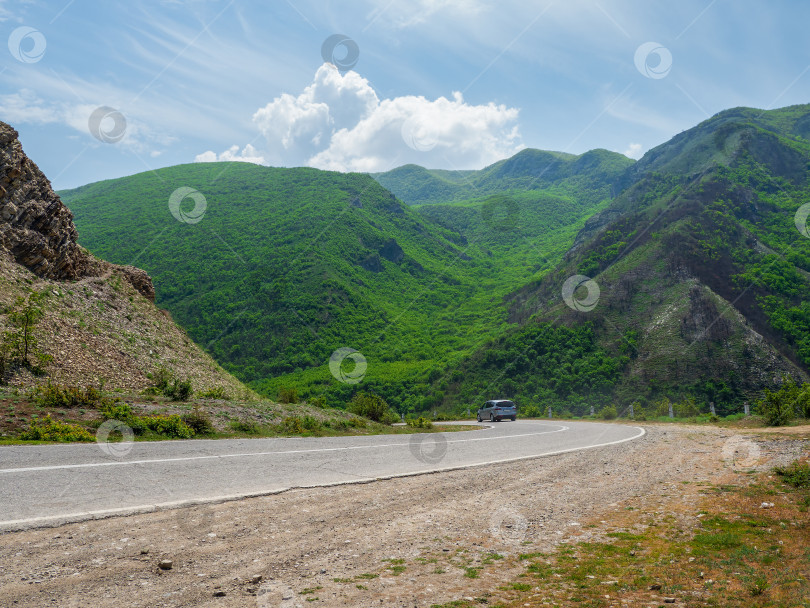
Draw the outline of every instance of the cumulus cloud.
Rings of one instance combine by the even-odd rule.
[[[622,153],[627,157],[635,159],[639,159],[642,155],[642,145],[639,143],[630,143],[627,149]]]
[[[266,164],[264,157],[260,155],[252,145],[248,144],[240,151],[238,145],[232,145],[229,149],[218,155],[212,151],[207,151],[195,157],[194,162],[240,161],[263,165]]]
[[[312,83],[298,96],[284,93],[256,112],[252,120],[266,140],[267,151],[260,154],[255,150],[243,151],[240,160],[247,156],[286,166],[306,165],[329,170],[370,172],[387,170],[406,163],[415,163],[433,167],[466,169],[481,167],[513,154],[523,148],[517,124],[519,113],[517,109],[495,104],[471,105],[458,93],[432,100],[419,96],[406,96],[381,100],[365,78],[352,71],[342,74],[331,65],[325,64],[318,69]],[[208,152],[198,156],[197,161],[223,160],[223,156]],[[232,147],[226,154],[237,151],[239,147]]]

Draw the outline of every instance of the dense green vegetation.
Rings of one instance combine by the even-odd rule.
[[[358,389],[378,384],[379,393],[399,412],[418,411],[441,402],[426,388],[458,360],[501,331],[506,322],[506,295],[555,266],[587,217],[608,202],[606,185],[582,192],[579,198],[570,193],[510,190],[500,197],[485,196],[445,206],[435,204],[424,215],[402,204],[369,176],[302,169],[275,169],[240,163],[217,163],[180,166],[90,185],[60,194],[73,211],[83,244],[100,257],[122,264],[135,264],[149,271],[157,289],[157,301],[228,370],[272,398],[297,388],[304,399],[322,393],[331,404],[345,404]],[[363,387],[338,383],[325,366],[333,352],[345,346],[360,351],[369,364]],[[206,198],[205,214],[196,224],[177,221],[169,209],[169,198],[180,187],[193,188]],[[193,196],[182,202],[181,212],[193,212]],[[503,184],[519,185],[520,180],[505,174]]]
[[[650,151],[639,163],[600,149],[578,156],[529,149],[480,171],[434,171],[411,165],[372,177],[304,169],[272,169],[234,162],[181,166],[87,186],[62,194],[74,212],[83,244],[100,257],[145,268],[155,280],[159,302],[225,366],[267,396],[289,400],[289,395],[344,408],[361,391],[406,416],[435,410],[461,412],[492,396],[515,398],[528,411],[588,414],[592,406],[604,416],[623,415],[631,405],[643,415],[661,416],[672,401],[681,416],[708,415],[711,403],[720,417],[735,414],[789,377],[804,381],[810,360],[810,241],[794,219],[800,207],[810,201],[810,105],[765,112],[741,108],[725,111]],[[179,223],[168,210],[168,198],[179,187],[190,187],[205,195],[208,209],[199,223]],[[560,288],[574,274],[592,278],[601,291],[593,310],[577,311],[565,305]],[[336,381],[337,374],[352,379],[352,358],[329,371],[329,356],[343,346],[358,350],[367,364],[356,383]]]
[[[583,363],[591,376],[601,369],[616,369],[612,384],[592,380],[583,387],[564,365],[557,373],[573,388],[571,395],[538,392],[544,404],[562,400],[561,405],[581,414],[581,403],[615,402],[620,410],[635,402],[637,410],[652,411],[662,399],[680,401],[694,399],[698,412],[708,412],[712,402],[719,416],[736,413],[759,398],[764,388],[781,385],[783,375],[805,379],[810,362],[810,274],[810,240],[796,228],[795,216],[800,206],[810,201],[810,144],[806,138],[810,106],[768,112],[740,109],[727,111],[649,152],[622,180],[625,190],[605,209],[603,226],[587,226],[581,246],[553,271],[515,295],[511,316],[527,325],[508,331],[500,340],[512,364],[503,368],[498,390],[505,391],[515,381],[519,397],[531,403],[533,374],[525,375],[515,363],[526,344],[523,335],[534,322],[545,321],[574,329],[590,323],[595,332],[588,354],[606,353],[614,367],[597,358]],[[593,278],[602,290],[597,306],[590,312],[574,312],[561,303],[560,288],[566,278],[577,273]],[[488,359],[477,353],[462,365],[465,381],[444,396],[449,405],[468,394],[468,384],[484,390]]]

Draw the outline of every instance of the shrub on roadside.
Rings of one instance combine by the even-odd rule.
[[[115,420],[123,423],[130,427],[136,435],[140,435],[148,428],[141,418],[135,415],[130,405],[125,403],[107,403],[102,408],[101,412],[103,420]]]
[[[99,407],[103,400],[100,391],[92,387],[83,388],[76,386],[62,386],[49,383],[47,385],[36,387],[34,394],[34,400],[36,404],[42,407],[55,408]]]
[[[798,412],[807,415],[810,404],[810,385],[806,384],[800,386],[795,383],[792,378],[784,377],[782,386],[776,391],[765,389],[763,399],[756,402],[756,411],[764,417],[769,426],[783,426],[789,423]]]
[[[543,417],[543,413],[540,407],[536,405],[531,405],[523,408],[519,413],[525,418],[539,418]]]
[[[233,421],[230,424],[231,429],[237,432],[254,435],[260,434],[262,430],[261,425],[252,420],[244,419]]]
[[[348,410],[359,416],[362,416],[376,422],[380,422],[386,424],[391,424],[399,419],[390,409],[387,402],[382,398],[375,394],[359,392],[351,399]]]
[[[615,406],[606,406],[599,411],[599,417],[604,420],[612,420],[617,418],[618,414]]]
[[[427,418],[421,416],[417,418],[406,419],[406,424],[413,428],[420,428],[429,429],[433,428],[433,422]]]
[[[32,420],[28,429],[19,434],[19,438],[23,440],[31,440],[65,442],[90,442],[95,441],[95,437],[85,429],[76,425],[57,421],[52,419],[49,413],[45,418],[36,419]]]
[[[277,428],[281,432],[289,434],[304,434],[308,432],[318,432],[325,426],[332,426],[323,424],[315,417],[308,415],[302,417],[296,416],[291,416],[285,417]]]
[[[156,433],[169,437],[186,439],[194,437],[194,431],[183,422],[179,415],[155,415],[151,416],[139,417],[140,421],[149,429]]]
[[[191,381],[188,379],[182,381],[177,378],[174,373],[161,365],[153,372],[146,375],[152,381],[152,385],[144,391],[145,394],[158,395],[162,394],[173,401],[187,401],[191,396],[193,391]]]
[[[214,433],[215,429],[211,419],[208,413],[196,406],[192,411],[181,416],[182,421],[190,428],[191,428],[195,435],[205,435]]]

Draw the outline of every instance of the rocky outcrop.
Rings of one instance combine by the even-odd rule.
[[[155,294],[151,279],[144,271],[131,267],[117,267],[94,260],[77,242],[78,234],[73,222],[73,215],[53,190],[49,181],[33,161],[27,157],[18,138],[18,132],[6,123],[0,122],[0,247],[10,252],[15,260],[39,277],[55,280],[73,280],[109,272],[118,271],[144,296],[153,301]]]
[[[87,256],[76,243],[78,235],[72,220],[72,215],[52,189],[50,183],[35,164],[26,156],[18,139],[18,132],[5,123],[0,122],[0,244],[11,253],[18,262],[39,276],[51,279],[76,279],[82,276],[87,263]]]

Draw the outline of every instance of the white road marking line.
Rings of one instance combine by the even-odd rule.
[[[197,456],[156,459],[91,463],[85,463],[4,469],[0,469],[0,474],[68,469],[87,468],[175,462],[263,456],[290,454],[311,453],[383,448],[392,447],[407,446],[411,443],[391,443],[362,446],[290,450]],[[446,443],[460,443],[478,441],[486,441],[545,435],[570,430],[570,427],[559,425],[551,426],[559,426],[558,430],[491,437],[451,440]]]
[[[124,516],[199,505],[220,503],[248,498],[254,498],[278,494],[294,489],[307,489],[331,487],[407,477],[465,469],[474,466],[484,466],[550,456],[625,443],[639,438],[647,434],[643,427],[629,427],[639,431],[636,435],[624,439],[581,447],[564,449],[545,453],[457,466],[437,468],[420,471],[390,475],[373,478],[356,479],[348,481],[330,482],[282,488],[261,492],[253,492],[200,499],[192,499],[162,503],[93,511],[89,511],[57,516],[44,516],[27,519],[0,521],[0,527],[12,528],[4,531],[11,531],[33,525],[59,525],[92,519],[102,519],[119,515]]]

